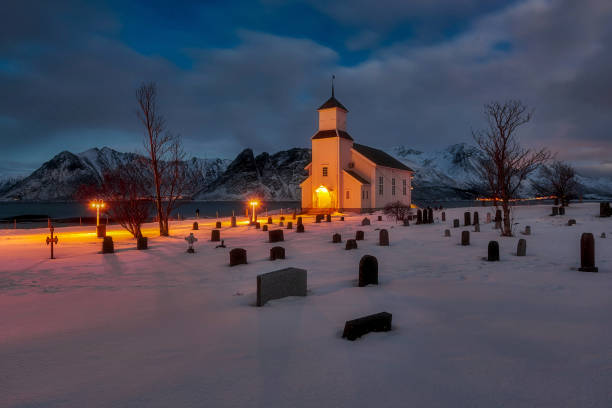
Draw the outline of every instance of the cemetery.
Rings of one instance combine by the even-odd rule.
[[[385,406],[402,406],[408,402],[427,407],[425,395],[442,395],[446,406],[497,406],[500,400],[519,402],[528,396],[537,406],[589,406],[588,394],[600,402],[610,395],[612,254],[612,221],[598,203],[573,204],[552,216],[550,205],[517,206],[513,208],[514,237],[501,237],[495,221],[501,222],[493,207],[414,211],[415,222],[409,225],[378,214],[299,215],[295,224],[272,213],[252,224],[242,217],[172,221],[170,238],[155,235],[155,224],[144,224],[139,241],[117,227],[109,226],[103,239],[89,226],[56,229],[0,230],[3,264],[0,285],[0,348],[15,370],[1,381],[22,396],[35,394],[39,401],[53,401],[57,388],[96,401],[96,406],[111,406],[118,395],[137,395],[145,389],[154,406],[179,406],[202,403],[200,387],[206,386],[206,406],[247,406],[249,395],[261,393],[288,406],[379,406],[376,388],[384,383]],[[307,379],[308,389],[286,388]],[[504,383],[500,396],[486,393]],[[418,384],[418,389],[407,389],[405,384]],[[104,387],[95,378],[104,377]],[[577,221],[569,229],[568,219]]]

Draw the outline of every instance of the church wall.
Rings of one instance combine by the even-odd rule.
[[[410,180],[411,173],[407,171],[385,167],[377,166],[375,176],[371,182],[372,182],[374,193],[374,208],[382,208],[388,203],[399,201],[406,205],[410,205],[411,201]],[[383,177],[383,195],[379,195],[380,177]],[[403,187],[402,180],[406,179],[406,195],[403,195]],[[393,179],[395,179],[395,195],[392,194]]]
[[[352,209],[356,209],[361,208],[362,203],[361,198],[362,184],[360,183],[351,176],[343,172],[343,188],[344,190],[342,204],[342,208]],[[346,193],[348,190],[350,194],[348,198]]]
[[[312,140],[312,159],[311,172],[312,188],[313,192],[320,186],[326,187],[330,192],[333,197],[337,197],[338,189],[338,168],[337,164],[338,146],[338,138],[327,138],[325,139],[318,139]],[[327,167],[327,176],[323,176],[323,167]],[[335,206],[335,201],[333,205]]]
[[[319,130],[329,130],[333,129],[346,130],[346,113],[340,109],[331,108],[329,109],[324,109],[319,111]]]
[[[301,204],[302,208],[312,208],[312,185],[311,176],[310,176],[300,185],[301,189]]]

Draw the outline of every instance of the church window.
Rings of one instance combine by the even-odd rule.
[[[350,199],[350,192],[348,189],[346,192],[346,199]]]
[[[328,167],[323,167],[322,169],[322,173],[323,177],[327,177],[328,175]]]
[[[392,178],[392,195],[395,195],[396,187],[395,182],[395,178]]]
[[[407,189],[406,179],[401,180],[403,181],[402,186],[403,194],[405,197]]]
[[[383,180],[384,180],[382,176],[380,176],[379,179],[379,195],[383,195],[384,191],[384,189]]]

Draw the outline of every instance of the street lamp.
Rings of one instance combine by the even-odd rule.
[[[254,200],[249,203],[252,207],[252,222],[256,222],[256,216],[255,209],[256,207],[259,203],[256,201]]]
[[[97,235],[100,239],[106,236],[106,225],[102,226],[100,226],[99,218],[100,214],[100,208],[104,209],[106,204],[104,203],[102,199],[97,199],[93,201],[90,203],[91,207],[96,209],[96,225]]]

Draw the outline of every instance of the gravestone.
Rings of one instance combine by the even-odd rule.
[[[348,321],[345,324],[342,337],[352,341],[370,332],[385,332],[391,330],[392,318],[392,314],[385,312],[375,314]]]
[[[230,258],[230,266],[234,266],[242,264],[247,264],[247,252],[245,249],[241,248],[235,248],[231,250],[230,250],[229,254]]]
[[[287,224],[286,229],[291,230],[293,228],[293,224],[292,221],[288,221]]]
[[[479,225],[479,214],[477,211],[473,213],[473,224],[475,225]]]
[[[263,274],[257,275],[257,306],[263,306],[268,300],[278,299],[290,296],[307,296],[307,270],[291,267]]]
[[[199,240],[193,235],[195,234],[191,233],[190,232],[189,236],[185,237],[186,242],[187,240],[188,246],[187,253],[195,253],[195,251],[193,247],[193,244]]]
[[[357,241],[353,239],[350,239],[346,241],[345,249],[348,250],[355,249],[359,248],[357,246]]]
[[[326,222],[330,222],[332,221],[331,216],[330,214],[327,214],[326,218]]]
[[[267,222],[267,224],[271,224],[273,223],[272,221],[272,217],[268,217]]]
[[[417,219],[416,224],[418,225],[423,223],[423,214],[421,209],[418,209],[417,212]]]
[[[220,229],[221,227],[221,222],[219,221],[217,221],[215,227],[215,228]]]
[[[461,238],[461,245],[464,246],[468,246],[470,243],[470,236],[469,231],[462,231]]]
[[[527,244],[525,239],[521,239],[518,241],[517,250],[517,256],[526,256],[526,244]]]
[[[430,208],[428,210],[428,223],[432,224],[433,222],[434,224],[433,214],[433,210],[434,209]]]
[[[568,220],[568,221],[567,225],[570,226],[576,225],[576,221],[575,219],[572,219]]]
[[[451,233],[449,229],[446,229],[444,233],[445,238],[446,237],[450,237],[451,235]]]
[[[383,220],[381,215],[379,215],[377,219],[379,220],[377,221],[382,221]]]
[[[260,222],[256,222],[255,224],[255,228],[258,229],[260,229],[261,225]]]
[[[275,261],[273,260],[281,259],[285,259],[285,250],[284,248],[279,246],[275,246],[270,249],[270,260]]]
[[[428,213],[427,209],[423,209],[422,214],[422,224],[427,224],[429,223],[428,218]]]
[[[487,260],[490,262],[498,261],[500,260],[499,251],[499,245],[497,241],[490,241],[488,245],[488,255]]]
[[[364,240],[364,231],[360,230],[358,230],[357,232],[356,230],[355,240]]]
[[[478,224],[474,224],[474,232],[480,232],[480,225]]]
[[[442,212],[441,215],[441,219],[444,223],[446,220],[446,216],[445,212]]]
[[[146,237],[142,237],[142,236],[138,238],[137,239],[137,249],[140,250],[147,250],[148,248],[148,238]]]
[[[102,252],[103,254],[114,253],[114,243],[112,237],[113,236],[105,236],[103,240],[102,248]]]
[[[604,232],[602,232],[600,237],[604,239],[606,238],[606,233]]]
[[[370,284],[378,285],[378,262],[376,257],[369,255],[364,255],[361,259],[359,263],[359,281],[358,286],[362,287],[366,286]]]
[[[264,232],[268,231],[268,225],[266,224],[264,224],[262,228],[263,233]]]
[[[220,230],[216,229],[215,229],[211,231],[211,240],[212,242],[216,242],[220,241]]]
[[[389,235],[387,230],[385,229],[381,229],[379,233],[379,245],[382,246],[389,246]]]
[[[315,223],[320,223],[321,221],[321,215],[319,215],[317,214],[315,218]]]
[[[296,230],[297,233],[303,233],[305,232],[304,225],[302,224],[298,224]]]
[[[595,245],[594,238],[592,233],[583,233],[581,237],[580,247],[581,253],[581,266],[578,271],[587,272],[598,272],[598,269],[595,265]]]
[[[565,207],[559,207],[558,212],[559,215],[565,215]]]
[[[370,221],[367,217],[362,220],[361,225],[364,226],[370,225]]]
[[[459,223],[459,219],[454,219],[453,222],[453,226],[454,228],[458,228],[460,227]]]
[[[302,217],[298,217],[297,220],[297,225],[301,225],[303,223],[302,221]]]
[[[279,221],[279,227],[283,227],[284,226],[284,222],[283,221]]]
[[[486,218],[486,223],[491,223],[491,213],[487,213]]]
[[[270,230],[269,233],[269,242],[271,243],[280,242],[284,241],[284,236],[283,231],[282,229],[279,229],[275,230]]]
[[[600,217],[608,217],[612,216],[612,209],[610,205],[610,202],[601,202],[600,205]]]
[[[340,219],[340,221],[345,221],[344,216],[341,216]]]
[[[199,226],[198,222],[194,222],[192,228],[192,230],[199,230]]]
[[[408,226],[410,225],[409,220],[409,218],[404,218],[403,221],[403,226]]]
[[[236,227],[237,225],[236,221],[236,217],[234,216],[232,216],[231,219],[231,227]]]
[[[467,226],[471,225],[471,213],[469,212],[465,212],[464,215],[464,226]]]
[[[342,242],[341,237],[341,235],[337,233],[334,233],[332,237],[332,243],[340,243]]]
[[[559,211],[558,207],[552,207],[552,212],[551,216],[557,216],[559,214],[558,209]]]

